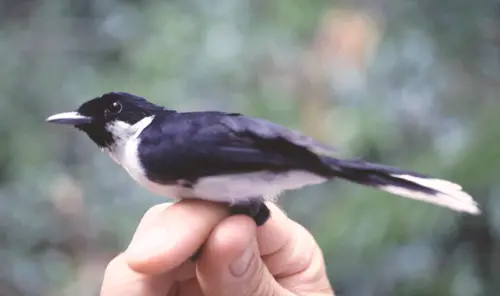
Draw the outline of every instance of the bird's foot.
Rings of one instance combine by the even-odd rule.
[[[252,218],[258,226],[261,226],[270,219],[270,210],[262,200],[252,201],[252,202],[236,204],[230,206],[230,211],[231,215],[237,215],[239,214],[246,215]]]

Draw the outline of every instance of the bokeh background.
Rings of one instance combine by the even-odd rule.
[[[467,296],[500,294],[500,130],[500,2],[495,0],[354,0],[346,1],[306,0],[175,0],[0,0],[0,295],[98,295],[105,263],[126,247],[143,212],[161,200],[137,185],[84,135],[71,129],[45,124],[44,119],[53,113],[73,109],[86,100],[108,91],[128,91],[147,97],[153,102],[184,111],[215,109],[263,117],[311,135],[338,148],[343,155],[364,158],[453,180],[463,185],[481,204],[485,213],[478,218],[341,182],[308,188],[282,196],[280,202],[292,217],[307,227],[318,240],[324,252],[330,278],[339,295],[359,296],[398,295]]]

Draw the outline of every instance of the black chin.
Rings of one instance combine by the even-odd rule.
[[[75,128],[86,133],[89,138],[100,148],[106,148],[112,146],[114,142],[114,140],[111,133],[106,130],[103,126],[95,124],[80,124],[75,126]]]

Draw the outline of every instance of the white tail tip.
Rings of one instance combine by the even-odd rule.
[[[430,194],[423,192],[409,189],[392,185],[379,186],[379,188],[388,192],[405,197],[438,205],[452,209],[456,211],[469,213],[476,215],[480,214],[481,212],[477,203],[469,194],[462,190],[462,186],[445,180],[424,178],[408,175],[390,175],[393,177],[406,180],[419,185],[433,190],[438,193]]]

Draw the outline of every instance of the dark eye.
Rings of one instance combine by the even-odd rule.
[[[122,106],[120,102],[116,101],[115,101],[106,109],[106,113],[109,114],[114,115],[120,113],[122,109]]]

